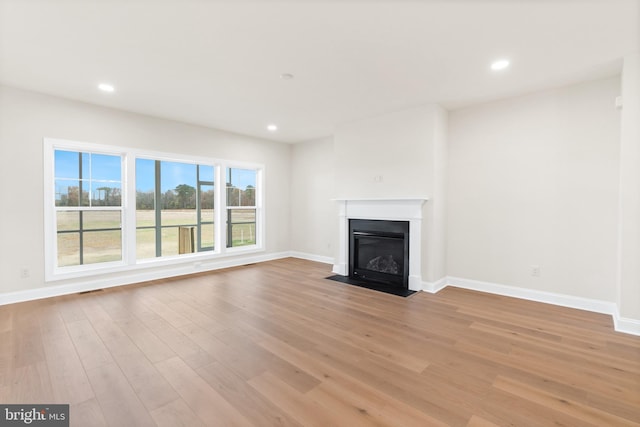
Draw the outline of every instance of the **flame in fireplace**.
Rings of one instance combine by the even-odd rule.
[[[399,267],[398,263],[394,260],[392,255],[388,255],[384,256],[380,255],[368,261],[366,268],[370,270],[384,273],[395,274],[399,274]]]

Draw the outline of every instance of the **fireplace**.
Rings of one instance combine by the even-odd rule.
[[[426,196],[421,198],[375,199],[337,199],[338,209],[338,251],[333,268],[333,273],[338,276],[342,276],[345,280],[351,280],[350,255],[351,240],[350,231],[350,223],[355,220],[391,222],[408,223],[408,230],[404,238],[404,245],[408,244],[408,251],[406,248],[403,258],[402,270],[408,269],[408,288],[407,292],[398,287],[402,294],[407,294],[424,289],[421,275],[422,255],[422,221],[423,205],[427,200]],[[383,280],[387,279],[387,276],[383,276]],[[392,230],[391,233],[400,233]],[[395,256],[394,261],[398,262]],[[381,286],[391,287],[386,285]]]
[[[380,283],[402,289],[409,289],[408,283],[409,279],[409,221],[404,221],[349,219],[349,277],[356,279]]]

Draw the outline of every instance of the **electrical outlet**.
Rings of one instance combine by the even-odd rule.
[[[531,276],[535,277],[539,277],[540,275],[540,267],[537,265],[532,265],[531,268]]]
[[[374,176],[374,182],[379,182],[377,183],[383,182],[383,176],[381,175],[378,175]]]
[[[29,269],[25,268],[22,268],[20,271],[20,277],[24,279],[30,277],[30,273]]]

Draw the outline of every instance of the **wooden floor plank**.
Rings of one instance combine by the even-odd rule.
[[[107,426],[107,421],[106,421],[101,408],[95,397],[86,401],[76,404],[70,404],[70,427],[85,427],[89,426],[94,427],[103,427]]]
[[[46,335],[42,337],[46,355],[46,359],[53,391],[52,399],[50,403],[78,404],[94,397],[93,390],[86,375],[85,371],[71,338],[66,334]]]
[[[175,357],[155,364],[159,370],[205,425],[214,426],[224,425],[229,426],[250,426],[251,424],[244,415],[236,409],[217,392],[200,376],[179,358]]]
[[[118,338],[105,341],[105,345],[108,349],[135,392],[141,401],[149,411],[156,409],[169,403],[179,398],[177,393],[131,340],[125,335]]]
[[[162,406],[152,411],[151,414],[158,427],[204,427],[205,425],[189,407],[183,399],[177,399]]]
[[[108,426],[154,426],[155,423],[135,392],[118,366],[114,361],[110,363],[103,364],[87,370],[87,374],[105,419]]]
[[[246,380],[225,366],[219,363],[213,363],[197,370],[198,374],[214,389],[238,410],[244,414],[254,425],[285,426],[299,427],[300,425],[285,412],[279,409],[271,403],[252,387],[248,384]]]
[[[304,394],[300,393],[270,373],[266,372],[251,379],[248,383],[275,405],[290,415],[302,425],[307,426],[315,426],[319,427],[336,425],[340,425],[341,420],[338,415],[327,410],[316,401]]]
[[[89,320],[85,318],[86,319],[67,323],[67,328],[85,370],[93,369],[113,362],[113,358],[94,329]]]

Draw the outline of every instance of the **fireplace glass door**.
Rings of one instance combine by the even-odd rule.
[[[350,220],[350,276],[355,278],[383,283],[408,289],[408,221],[354,220]]]

